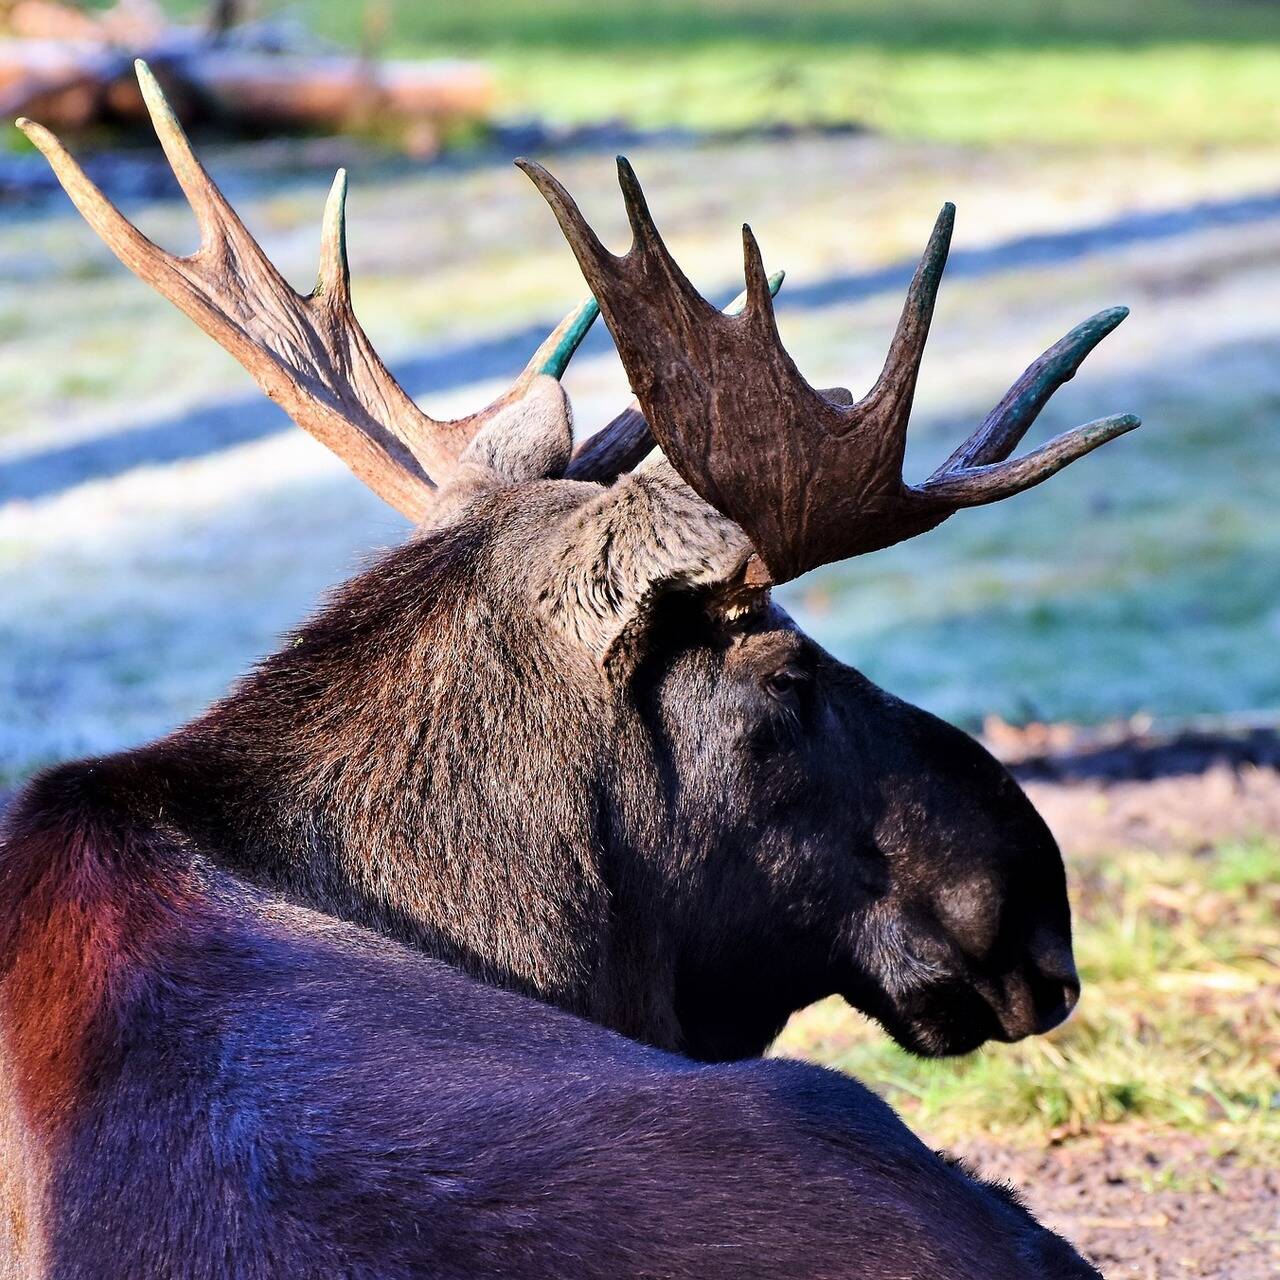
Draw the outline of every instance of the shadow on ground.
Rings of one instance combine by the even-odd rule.
[[[0,464],[0,503],[49,497],[87,480],[107,478],[138,467],[198,458],[290,428],[284,413],[256,393],[74,443],[28,453]],[[1154,242],[1203,230],[1227,228],[1280,218],[1280,192],[1228,200],[1197,202],[1179,207],[1126,215],[1089,226],[1056,233],[1021,237],[986,247],[953,251],[947,267],[949,279],[972,278],[1066,263],[1104,250]],[[412,396],[421,397],[513,374],[557,321],[551,318],[492,337],[394,362],[394,373]],[[839,274],[817,283],[785,289],[778,302],[779,310],[811,310],[856,302],[900,289],[910,280],[915,262],[901,261],[873,271]],[[600,354],[612,347],[601,326],[588,340],[582,355]]]

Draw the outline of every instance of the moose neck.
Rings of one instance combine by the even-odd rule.
[[[342,589],[330,606],[205,717],[141,753],[152,765],[146,776],[164,780],[153,804],[233,870],[268,889],[401,939],[484,979],[537,996],[663,1048],[683,1048],[685,1038],[674,1011],[678,921],[637,846],[654,842],[662,805],[629,727],[612,723],[620,711],[601,699],[598,687],[547,656],[548,635],[522,611],[478,594],[464,576],[470,551],[463,536],[412,542]]]

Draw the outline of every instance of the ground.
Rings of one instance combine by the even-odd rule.
[[[1052,1037],[942,1065],[909,1060],[835,1002],[796,1018],[779,1048],[850,1070],[887,1095],[921,1133],[1022,1184],[1032,1205],[1118,1277],[1198,1275],[1257,1280],[1280,1268],[1275,1167],[1280,1163],[1280,751],[1268,735],[1280,716],[1280,160],[1274,88],[1280,61],[1269,5],[1006,0],[989,7],[995,40],[975,5],[876,0],[662,5],[663,23],[644,25],[634,6],[558,1],[524,9],[506,30],[485,3],[405,6],[401,51],[454,45],[495,59],[510,108],[571,120],[621,114],[625,123],[555,144],[536,130],[524,142],[574,189],[610,244],[626,241],[607,149],[624,138],[662,229],[698,284],[726,299],[742,285],[737,224],[750,218],[770,266],[789,269],[778,312],[785,341],[815,384],[866,387],[875,376],[913,260],[943,199],[959,204],[956,242],[917,396],[907,474],[921,476],[976,423],[1031,358],[1085,315],[1122,301],[1134,312],[1055,400],[1029,442],[1108,412],[1137,411],[1145,426],[1016,501],[960,515],[928,537],[803,579],[783,596],[818,640],[889,688],[977,732],[1016,765],[1066,850],[1086,992],[1077,1015]],[[193,715],[304,616],[325,589],[404,536],[404,526],[261,397],[229,358],[116,264],[59,197],[0,207],[0,794],[51,761],[141,742]],[[509,162],[510,134],[427,167],[358,143],[312,139],[211,147],[209,162],[271,254],[300,289],[313,277],[320,208],[334,165],[351,167],[350,242],[358,313],[408,387],[437,415],[469,410],[500,386],[583,287],[549,213]],[[628,393],[602,339],[581,354],[568,377],[582,431],[605,421]],[[133,195],[127,209],[167,247],[192,247],[191,219],[174,198]],[[337,34],[359,7],[325,2],[314,13]],[[1211,746],[1160,735],[1206,717]],[[144,151],[133,156],[140,191],[159,191]]]
[[[1015,1147],[987,1142],[968,1142],[957,1147],[991,1176],[1012,1181],[1043,1220],[1068,1237],[1112,1280],[1168,1280],[1201,1276],[1210,1280],[1274,1280],[1280,1264],[1280,1173],[1274,1164],[1242,1163],[1238,1150],[1179,1133],[1120,1130],[1057,1147]]]
[[[1008,756],[1063,846],[1071,882],[1077,954],[1085,987],[1074,1018],[1049,1036],[1016,1046],[992,1046],[956,1063],[922,1063],[896,1050],[841,1002],[830,1000],[795,1017],[774,1051],[844,1067],[885,1095],[926,1139],[963,1155],[987,1175],[1011,1181],[1043,1220],[1073,1240],[1113,1280],[1202,1276],[1222,1280],[1270,1280],[1280,1268],[1280,1129],[1276,1109],[1280,1069],[1280,843],[1256,834],[1280,831],[1280,739],[1272,735],[1202,736],[1195,747],[1173,750],[1132,729],[1118,731],[1100,770],[1098,752],[1069,744],[1029,762],[1007,726],[996,725],[988,740]]]

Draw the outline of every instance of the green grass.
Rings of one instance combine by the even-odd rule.
[[[1015,140],[1079,144],[1267,142],[1280,129],[1280,20],[1270,4],[1238,0],[899,0],[741,0],[590,3],[586,0],[545,0],[538,4],[437,0],[433,4],[395,6],[386,47],[391,53],[473,55],[488,59],[499,77],[504,111],[573,122],[618,117],[643,126],[676,125],[730,129],[766,123],[858,123],[896,135],[985,143]],[[318,0],[302,9],[314,29],[351,45],[361,41],[365,7],[340,0]]]
[[[1280,942],[1275,925],[1280,903],[1280,845],[1271,840],[1220,848],[1207,855],[1138,853],[1084,860],[1075,889],[1077,956],[1085,988],[1075,1016],[1057,1032],[1013,1046],[995,1045],[959,1061],[923,1061],[898,1049],[839,1001],[830,1000],[795,1017],[774,1051],[810,1058],[848,1071],[884,1094],[913,1124],[939,1143],[983,1133],[1040,1142],[1128,1124],[1164,1126],[1188,1132],[1211,1132],[1230,1125],[1234,1140],[1262,1161],[1280,1156]]]
[[[1271,89],[1280,77],[1280,49],[1195,44],[1119,49],[1089,47],[1012,50],[888,49],[872,45],[832,46],[760,45],[739,40],[664,54],[611,53],[585,58],[571,52],[491,53],[509,109],[573,122],[616,116],[642,126],[680,125],[731,130],[779,121],[802,126],[856,123],[890,135],[971,143],[1136,144],[1177,140],[1191,144],[1270,141],[1280,126],[1280,98]]]

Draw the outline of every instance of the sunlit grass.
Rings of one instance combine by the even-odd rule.
[[[1023,140],[1073,143],[1270,141],[1280,123],[1280,28],[1269,5],[1158,0],[1148,3],[1023,0],[900,0],[797,0],[784,5],[755,0],[588,3],[582,0],[529,4],[443,0],[429,5],[397,5],[386,46],[391,53],[480,56],[490,62],[499,77],[503,111],[565,121],[596,121],[617,116],[637,125],[736,128],[764,123],[858,123],[896,135],[976,142]],[[304,7],[308,24],[348,44],[357,44],[366,25],[365,7],[323,0]]]
[[[1043,1141],[1133,1122],[1199,1132],[1230,1124],[1234,1143],[1261,1160],[1280,1155],[1280,846],[1270,840],[1220,848],[1204,856],[1139,853],[1088,860],[1075,869],[1076,947],[1085,990],[1074,1018],[1052,1035],[1010,1046],[994,1045],[962,1060],[927,1062],[904,1054],[839,1001],[828,1001],[794,1018],[774,1051],[808,1057],[850,1072],[885,1095],[906,1117],[936,1142],[947,1142],[980,1133]]]
[[[495,49],[488,54],[498,74],[504,111],[570,122],[618,118],[635,125],[729,130],[776,123],[804,126],[856,124],[895,136],[973,143],[1028,142],[1061,144],[1238,143],[1271,141],[1280,125],[1280,99],[1272,90],[1280,75],[1280,45],[1246,47],[1200,43],[1129,48],[949,49],[900,50],[866,45],[759,45],[736,40],[697,49],[653,52],[610,51],[585,57],[572,51]]]

